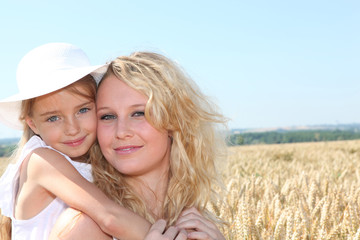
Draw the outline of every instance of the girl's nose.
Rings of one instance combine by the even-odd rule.
[[[64,133],[68,135],[75,135],[79,133],[80,131],[80,125],[77,119],[75,118],[70,118],[72,119],[67,119],[65,122],[65,128]]]

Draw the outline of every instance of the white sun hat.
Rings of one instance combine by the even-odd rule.
[[[18,66],[16,74],[16,79],[19,92],[16,94],[0,101],[0,122],[14,129],[23,130],[23,125],[19,119],[21,105],[20,101],[40,96],[56,91],[73,83],[89,74],[91,74],[98,83],[107,70],[107,64],[92,66],[86,54],[79,48],[71,44],[65,43],[50,43],[38,47],[32,50],[22,58]]]

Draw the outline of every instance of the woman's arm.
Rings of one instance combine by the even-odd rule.
[[[131,211],[123,207],[111,200],[100,190],[93,184],[84,179],[72,165],[60,154],[50,149],[41,148],[34,151],[28,164],[28,177],[47,190],[62,200],[71,207],[85,213],[96,222],[105,233],[120,239],[143,239],[150,228],[150,223],[143,218]]]
[[[187,237],[190,239],[200,239],[198,240],[204,239],[211,240],[209,239],[218,240],[225,240],[225,238],[215,224],[206,219],[196,208],[192,207],[192,208],[184,210],[181,214],[176,224],[176,227],[186,229],[188,232]]]

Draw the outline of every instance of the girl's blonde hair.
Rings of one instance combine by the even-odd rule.
[[[103,79],[112,73],[120,80],[149,98],[145,110],[145,115],[149,123],[158,129],[166,129],[172,138],[169,181],[166,199],[163,204],[163,215],[158,217],[165,218],[170,226],[174,223],[185,208],[194,207],[213,220],[206,208],[209,201],[213,201],[216,194],[213,187],[218,183],[218,175],[215,165],[226,149],[224,139],[217,128],[218,122],[225,125],[226,119],[216,111],[215,105],[206,98],[187,74],[174,62],[160,54],[145,52],[137,52],[127,57],[119,57],[112,61]],[[108,196],[124,206],[143,216],[151,222],[157,220],[147,211],[145,202],[131,187],[126,181],[122,174],[110,165],[100,153],[98,145],[92,159],[94,180],[98,187],[102,189]]]
[[[13,153],[10,158],[10,162],[15,162],[20,156],[22,150],[24,146],[32,136],[36,135],[26,123],[24,119],[28,116],[32,117],[32,111],[36,98],[31,99],[23,100],[21,103],[21,110],[19,118],[23,123],[23,133],[21,138],[17,145],[17,147]],[[68,90],[74,94],[90,99],[95,101],[96,95],[97,86],[95,81],[91,75],[87,75],[81,79],[61,89],[62,90]],[[2,215],[0,217],[0,234],[1,240],[6,240],[11,239],[11,219]],[[79,87],[83,89],[84,91],[80,91]]]

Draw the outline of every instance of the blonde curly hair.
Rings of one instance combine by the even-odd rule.
[[[112,61],[103,79],[112,74],[132,88],[149,97],[145,109],[145,116],[148,122],[158,130],[167,130],[172,138],[169,179],[167,194],[162,207],[162,216],[157,216],[167,220],[169,225],[173,224],[185,208],[195,207],[203,214],[213,220],[217,221],[206,209],[207,204],[216,197],[214,185],[219,185],[218,176],[215,165],[219,158],[224,157],[225,145],[224,139],[217,127],[219,124],[225,126],[226,120],[222,115],[218,113],[214,104],[210,102],[208,98],[204,96],[188,75],[174,62],[160,54],[147,52],[136,52],[129,56],[119,57]],[[156,219],[147,211],[146,204],[143,199],[126,181],[123,175],[110,165],[101,154],[99,146],[92,153],[92,161],[94,180],[95,184],[113,200],[139,214],[153,223]]]

